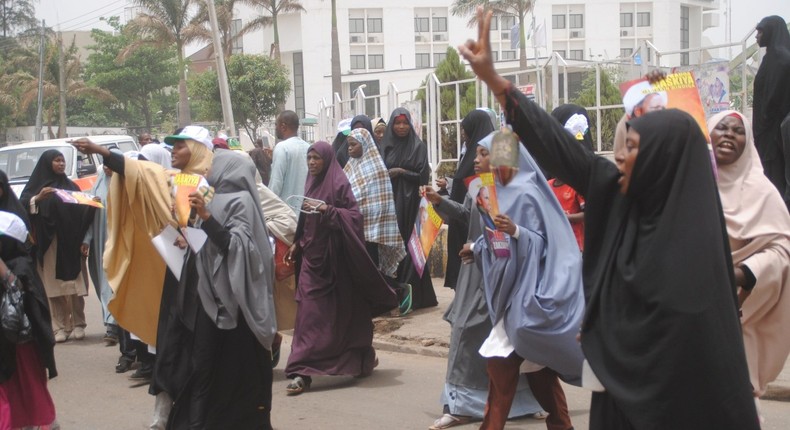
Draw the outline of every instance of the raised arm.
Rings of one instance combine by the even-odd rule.
[[[479,7],[477,11],[478,31],[478,41],[469,40],[458,50],[470,64],[476,75],[488,85],[507,114],[507,118],[524,145],[542,167],[548,170],[583,194],[586,190],[590,169],[596,156],[588,152],[550,115],[514,88],[511,83],[496,72],[493,64],[489,36],[490,23],[492,12]]]

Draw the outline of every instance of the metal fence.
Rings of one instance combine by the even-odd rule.
[[[637,50],[628,58],[611,61],[574,61],[565,59],[555,51],[549,57],[536,61],[527,69],[501,74],[519,87],[532,86],[534,101],[548,111],[562,104],[573,102],[575,98],[569,84],[569,77],[589,77],[594,77],[595,101],[584,106],[590,114],[596,147],[599,152],[611,150],[613,131],[610,118],[622,115],[623,103],[603,103],[602,88],[612,83],[601,82],[605,70],[617,83],[638,78],[656,67],[668,73],[677,70],[694,70],[710,60],[705,54],[712,49],[736,49],[736,53],[728,59],[728,71],[738,70],[741,78],[740,88],[729,90],[737,98],[729,100],[748,115],[750,111],[750,79],[757,69],[756,63],[747,66],[747,60],[755,57],[758,63],[761,58],[758,48],[749,42],[754,30],[738,42],[672,51],[663,51],[648,41],[643,41]],[[454,169],[461,150],[460,124],[467,111],[475,108],[488,107],[499,113],[500,108],[494,96],[484,83],[474,78],[451,82],[440,82],[435,74],[430,74],[424,87],[400,91],[390,82],[385,93],[376,95],[366,95],[363,88],[356,89],[352,98],[343,100],[336,93],[331,104],[323,100],[319,103],[317,137],[332,141],[337,133],[337,125],[340,120],[360,114],[388,119],[390,113],[397,107],[408,106],[426,144],[434,178]],[[470,88],[474,88],[474,107],[466,107],[462,104]],[[454,106],[443,106],[441,94],[452,93]],[[692,64],[685,64],[687,59],[697,61]],[[367,106],[373,106],[372,111],[367,111]],[[607,113],[616,110],[605,119]],[[365,103],[371,99],[376,103]]]

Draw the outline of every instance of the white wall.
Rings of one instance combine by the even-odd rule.
[[[368,45],[368,49],[349,43],[349,5],[339,1],[337,17],[343,91],[343,98],[350,98],[350,83],[371,80],[379,80],[381,92],[386,92],[388,83],[392,82],[401,90],[416,88],[432,69],[415,69],[415,54],[433,46],[415,44],[414,18],[416,8],[448,9],[448,41],[434,51],[444,51],[445,46],[456,47],[471,38],[476,38],[478,30],[467,26],[468,17],[455,17],[449,12],[452,2],[445,0],[402,0],[395,2],[388,0],[371,0],[355,3],[351,9],[381,9],[383,20],[383,45]],[[621,3],[629,4],[636,10],[651,9],[651,28],[637,28],[640,37],[648,37],[661,50],[678,50],[680,45],[680,0],[629,1],[605,0],[544,0],[536,2],[535,17],[537,25],[545,21],[548,47],[537,52],[542,58],[552,51],[552,35],[559,36],[562,31],[551,31],[551,16],[554,10],[584,11],[584,38],[561,41],[556,49],[584,49],[584,60],[612,60],[619,57],[621,44],[619,17]],[[283,62],[292,71],[292,52],[302,52],[304,61],[305,107],[308,116],[316,115],[318,103],[322,98],[331,103],[331,2],[327,0],[302,0],[306,11],[299,14],[287,14],[279,17],[280,48]],[[701,8],[717,8],[720,0],[683,0],[691,9],[691,47],[701,44]],[[272,29],[268,28],[245,36],[244,53],[268,55],[273,38]],[[366,71],[350,70],[350,57],[352,50],[356,53],[384,53],[384,70]],[[238,13],[245,23],[257,13],[246,6],[240,6]],[[294,108],[294,96],[292,93],[286,105],[290,109]],[[531,41],[527,41],[529,58],[534,55]],[[517,62],[506,62],[497,65],[512,67]],[[493,34],[495,42],[499,35]]]

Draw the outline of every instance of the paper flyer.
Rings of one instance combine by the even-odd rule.
[[[705,111],[701,101],[694,74],[689,71],[670,74],[664,79],[653,84],[649,83],[646,78],[625,82],[620,85],[621,93],[627,114],[631,117],[637,117],[655,110],[674,108],[682,110],[691,115],[697,122],[709,142],[709,134],[707,130]]]
[[[186,227],[188,223],[191,211],[189,200],[189,195],[194,192],[200,189],[208,189],[208,184],[204,177],[198,175],[182,173],[175,173],[172,178],[172,194],[174,197],[175,212],[176,218],[180,227]]]
[[[506,127],[494,134],[491,145],[490,158],[490,162],[492,170],[503,186],[508,185],[519,169],[519,140],[516,134]]]
[[[167,225],[160,234],[152,239],[152,243],[164,260],[171,272],[180,280],[181,273],[184,262],[184,257],[188,249],[181,249],[174,244],[180,233],[170,225]]]
[[[99,202],[94,200],[94,196],[83,192],[66,190],[60,189],[55,189],[55,193],[63,202],[73,204],[80,204],[100,208],[104,208],[103,204]]]
[[[419,276],[422,277],[428,256],[433,245],[440,231],[443,222],[430,203],[424,196],[421,199],[415,226],[409,239],[407,246],[410,255]]]
[[[468,194],[474,200],[482,219],[487,242],[497,258],[505,258],[510,257],[509,236],[505,233],[497,230],[493,220],[495,216],[499,214],[498,202],[496,192],[496,184],[493,173],[483,173],[465,179],[465,183],[467,184]]]

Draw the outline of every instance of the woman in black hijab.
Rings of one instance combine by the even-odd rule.
[[[54,334],[56,342],[63,342],[73,335],[77,341],[85,337],[84,297],[88,293],[81,269],[81,245],[86,232],[93,218],[93,209],[87,206],[65,203],[54,195],[55,189],[79,191],[79,187],[66,176],[64,155],[57,150],[51,149],[42,153],[20,198],[22,206],[29,211],[33,235],[36,245],[36,257],[39,275],[44,284],[49,299]]]
[[[461,156],[454,176],[449,196],[451,200],[463,204],[467,189],[464,180],[470,176],[474,175],[474,161],[478,142],[495,130],[490,116],[485,110],[475,109],[466,115],[461,124],[463,141],[465,150]],[[448,224],[447,247],[447,264],[445,274],[445,286],[454,289],[456,285],[461,262],[459,254],[467,238],[468,227],[467,223],[452,219]]]
[[[481,40],[468,42],[459,49],[478,75],[496,95],[520,140],[539,162],[587,198],[583,275],[587,308],[581,329],[581,344],[591,369],[604,390],[593,393],[590,421],[591,430],[648,429],[759,429],[740,332],[733,270],[725,227],[705,137],[696,122],[687,114],[677,110],[660,111],[631,121],[625,148],[617,154],[618,166],[581,148],[572,136],[536,104],[530,101],[494,70],[488,37],[491,15],[477,9]]]
[[[430,173],[426,146],[417,135],[412,126],[410,113],[404,108],[397,108],[392,112],[381,146],[383,158],[391,178],[399,229],[405,244],[413,231],[421,199],[420,186],[428,184]],[[426,264],[422,278],[419,277],[410,257],[401,261],[398,271],[398,281],[412,285],[412,308],[416,309],[434,306],[438,304],[431,280],[429,268]]]
[[[777,188],[784,199],[786,205],[790,208],[790,196],[787,191],[790,166],[788,162],[790,148],[784,148],[780,129],[782,121],[790,114],[790,58],[790,33],[783,18],[776,16],[765,17],[756,27],[757,31],[756,41],[760,47],[765,47],[766,51],[754,80],[754,95],[753,126],[755,143],[766,175]]]
[[[12,280],[25,291],[24,312],[30,321],[32,329],[32,342],[13,343],[0,333],[0,382],[7,395],[6,404],[10,406],[12,428],[45,425],[51,424],[55,418],[54,404],[48,391],[46,380],[57,376],[54,354],[54,342],[49,309],[44,288],[35,270],[29,251],[29,242],[23,243],[7,235],[0,235],[0,277]],[[0,211],[17,215],[29,229],[28,216],[10,186],[6,173],[0,170]],[[0,291],[5,287],[1,284]]]

